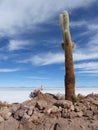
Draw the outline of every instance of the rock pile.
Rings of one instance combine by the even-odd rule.
[[[42,94],[41,98],[40,99],[38,98],[37,97],[31,100],[26,101],[20,104],[19,103],[15,104],[15,103],[10,105],[9,107],[2,107],[0,110],[0,130],[98,130],[98,94],[95,95],[91,94],[87,96],[80,101],[73,103],[67,100],[61,100],[56,97],[56,96],[49,94]]]

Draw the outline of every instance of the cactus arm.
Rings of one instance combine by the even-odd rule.
[[[62,14],[60,14],[60,22],[62,30],[64,42],[66,44],[73,44],[71,45],[73,49],[74,47],[73,42],[72,42],[70,33],[69,28],[69,16],[67,11],[63,11],[65,12]],[[63,46],[64,49],[66,45],[64,46],[63,44],[64,48]]]
[[[71,43],[71,39],[69,30],[66,29],[64,32],[64,43],[66,44],[70,43],[69,44]]]

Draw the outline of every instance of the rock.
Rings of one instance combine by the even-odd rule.
[[[35,113],[30,117],[29,122],[31,121],[35,123],[37,123],[41,122],[44,118],[42,117],[45,116],[41,113]]]
[[[0,123],[4,121],[3,117],[0,116]]]
[[[73,105],[71,101],[65,100],[59,100],[54,104],[59,107],[60,106],[63,108],[71,108],[72,104]]]
[[[71,111],[74,111],[75,107],[74,109],[74,105],[71,105],[70,108]]]
[[[33,112],[33,110],[31,108],[28,112],[28,115],[31,116]]]
[[[75,107],[74,111],[76,112],[80,112],[82,110],[78,107]]]
[[[85,102],[81,103],[77,102],[79,103],[75,103],[74,108],[75,113],[76,112],[85,111],[88,109],[87,104],[88,103],[83,103]]]
[[[73,111],[70,112],[70,117],[71,119],[77,117],[77,113]]]
[[[23,117],[23,119],[24,119],[28,120],[30,117],[30,116],[25,113]]]
[[[70,114],[68,113],[62,112],[61,117],[66,118],[70,118]]]
[[[94,100],[92,103],[97,106],[98,106],[98,100]]]
[[[79,112],[77,112],[77,117],[82,117],[83,116],[83,112],[81,111]]]
[[[14,118],[17,120],[21,120],[25,114],[25,110],[21,109],[19,109],[19,111],[18,109],[14,115]]]
[[[37,100],[36,107],[38,107],[39,110],[42,110],[46,108],[47,106],[47,102],[44,100],[39,100],[38,102]]]
[[[19,122],[14,119],[15,118],[10,117],[7,121],[2,121],[4,122],[0,123],[0,130],[18,130],[19,126]]]
[[[73,104],[72,102],[65,100],[61,100],[57,99],[54,95],[50,94],[43,94],[42,98],[39,99],[37,98],[32,99],[19,104],[11,104],[9,108],[8,107],[4,107],[0,108],[0,130],[98,130],[98,107],[97,103],[98,99],[98,95],[91,95],[85,98],[80,102],[77,102]]]
[[[45,109],[45,113],[49,114],[52,113],[57,113],[60,109],[56,106],[52,105],[54,106],[51,106]]]
[[[93,115],[93,111],[87,110],[86,112],[85,110],[84,116],[88,117],[92,117]]]
[[[57,124],[54,124],[54,130],[61,130],[61,125],[59,123],[55,123]]]
[[[94,120],[98,120],[98,115],[94,115]]]
[[[88,127],[89,128],[92,130],[98,130],[98,125],[93,124],[89,124]]]
[[[10,108],[10,112],[14,114],[20,107],[20,104],[12,104],[12,107]]]
[[[80,125],[80,127],[84,130],[86,130],[85,127],[86,126]]]
[[[4,120],[8,120],[12,113],[9,111],[9,109],[5,107],[6,108],[1,109],[0,114],[3,118]]]
[[[68,128],[67,120],[65,123],[65,120],[61,118],[60,118],[56,120],[54,124],[54,126],[52,130],[70,130],[72,129]]]
[[[90,110],[94,112],[97,111],[97,106],[92,104],[91,103]]]
[[[44,119],[42,123],[39,124],[41,125],[37,125],[36,129],[33,130],[57,130],[55,129],[54,128],[54,127],[56,123],[54,118],[53,118],[47,117],[49,118]]]
[[[57,101],[57,100],[56,96],[52,94],[47,93],[43,95],[43,99],[47,102],[48,105],[53,104]]]
[[[5,116],[4,114],[4,119],[7,120],[8,120],[12,113],[10,112],[8,112],[8,114],[7,112]]]
[[[22,120],[20,126],[19,124],[19,129],[17,130],[37,130],[36,127],[36,125],[32,122],[27,121],[29,120]],[[39,126],[38,124],[37,126]]]

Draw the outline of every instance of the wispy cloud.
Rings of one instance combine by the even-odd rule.
[[[26,78],[34,80],[45,80],[50,78],[39,76],[27,76]]]
[[[94,71],[98,70],[98,62],[85,62],[83,63],[75,64],[75,68],[77,69],[90,70],[96,70]]]
[[[8,59],[8,55],[1,53],[0,56],[0,60],[7,60]]]
[[[71,21],[70,24],[71,27],[76,27],[87,26],[87,21],[85,20],[81,20],[83,21]]]
[[[98,31],[98,22],[93,22],[92,20],[92,24],[90,24],[88,25],[88,29],[92,31],[96,31],[94,30]]]
[[[78,52],[80,51],[75,52],[73,56],[74,56],[74,61],[80,61],[89,60],[93,60],[98,59],[98,53],[97,52],[93,53],[84,52],[86,51],[86,49],[83,53],[82,51]]]
[[[54,64],[59,63],[63,63],[64,61],[64,57],[63,53],[53,53],[49,52],[47,53],[43,53],[39,55],[40,54],[36,55],[35,55],[30,58],[28,58],[24,60],[18,61],[20,63],[33,63],[31,64],[40,66]]]
[[[67,1],[55,0],[50,0],[46,2],[46,0],[40,0],[40,3],[39,0],[30,0],[26,1],[22,0],[14,0],[7,1],[9,0],[5,0],[0,3],[0,34],[3,35],[12,35],[16,33],[20,33],[20,30],[28,29],[33,28],[39,24],[42,23],[46,22],[47,20],[52,18],[52,17],[56,16],[57,12],[64,11],[62,10],[69,9],[73,9],[79,7],[86,7],[88,6],[93,2],[97,0],[89,1],[91,0],[75,0],[74,2],[71,0]]]
[[[27,46],[31,44],[31,41],[27,40],[11,40],[9,44],[8,45],[8,50],[11,51],[23,49]]]
[[[46,53],[41,53],[37,55],[32,56],[31,58],[27,58],[23,60],[17,61],[19,63],[33,63],[31,64],[41,66],[46,65],[55,64],[64,63],[64,53],[58,52],[60,53],[56,53],[48,52]],[[74,52],[73,57],[75,62],[77,62],[89,60],[93,60],[98,59],[98,53],[97,52],[93,53],[87,53],[84,51],[83,53],[81,50],[79,51]]]
[[[3,73],[14,72],[20,71],[20,69],[18,68],[11,69],[7,68],[0,68],[0,73]]]

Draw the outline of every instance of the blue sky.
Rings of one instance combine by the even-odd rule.
[[[65,10],[69,11],[70,23],[70,28],[72,39],[75,43],[75,46],[73,54],[76,79],[76,87],[98,87],[98,1],[96,0],[54,0],[48,0],[50,1],[42,0],[1,0],[0,3],[0,87],[33,87],[31,86],[38,87],[42,85],[49,87],[64,87],[64,76],[65,72],[64,67],[64,53],[61,47],[61,42],[63,41],[61,27],[60,28],[59,15]]]

